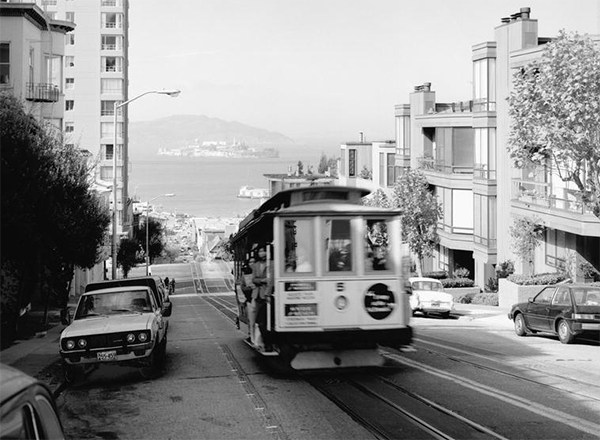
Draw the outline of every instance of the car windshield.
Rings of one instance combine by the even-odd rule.
[[[103,316],[115,314],[130,313],[140,313],[152,311],[152,306],[147,290],[130,290],[128,291],[116,291],[107,293],[97,292],[86,294],[80,301],[75,315],[75,319],[82,319],[93,316]]]
[[[576,305],[600,305],[600,288],[578,288],[573,290]]]
[[[429,291],[442,291],[443,287],[441,283],[440,282],[430,281],[416,281],[412,283],[412,290]]]

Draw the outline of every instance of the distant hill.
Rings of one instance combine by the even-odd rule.
[[[262,148],[274,148],[278,149],[295,144],[292,139],[280,133],[250,126],[234,121],[226,121],[201,115],[175,115],[150,121],[130,122],[129,127],[129,147],[130,157],[144,158],[155,157],[160,147],[169,149],[185,147],[206,141],[225,141],[229,143],[239,142],[251,147]]]

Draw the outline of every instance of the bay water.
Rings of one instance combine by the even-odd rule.
[[[294,172],[299,161],[303,162],[305,172],[310,165],[317,172],[320,156],[323,152],[329,157],[337,157],[335,149],[327,151],[320,147],[304,146],[296,146],[279,152],[279,158],[233,158],[211,157],[185,157],[157,156],[138,160],[130,157],[129,191],[130,197],[145,202],[166,193],[174,193],[174,197],[159,197],[150,204],[164,211],[174,213],[184,213],[194,217],[243,217],[260,204],[258,199],[237,198],[240,186],[251,186],[257,188],[268,188],[268,182],[263,174],[286,174],[290,166]]]

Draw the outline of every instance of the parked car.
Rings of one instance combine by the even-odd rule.
[[[72,322],[63,331],[60,338],[60,352],[63,362],[65,380],[69,383],[79,380],[88,366],[98,367],[102,363],[138,366],[145,377],[152,377],[157,373],[165,357],[167,342],[167,323],[165,318],[171,315],[170,304],[165,303],[160,307],[150,287],[136,285],[94,290],[84,293],[80,298]]]
[[[5,439],[65,439],[63,429],[52,392],[46,385],[21,371],[0,363],[0,438]]]
[[[421,277],[410,277],[409,282],[412,291],[409,302],[414,316],[418,311],[425,315],[432,314],[437,314],[447,318],[454,307],[453,295],[445,292],[442,283],[437,279]]]
[[[85,292],[113,287],[130,286],[147,286],[151,288],[158,304],[163,307],[164,303],[168,303],[171,308],[170,302],[168,286],[165,285],[162,279],[158,276],[151,276],[136,277],[88,283],[85,288]]]
[[[533,298],[525,302],[513,305],[508,315],[509,320],[514,321],[515,333],[519,336],[524,336],[530,333],[544,332],[558,335],[559,340],[565,344],[573,343],[577,336],[588,332],[597,339],[600,338],[600,287],[583,284],[565,284],[546,287]]]

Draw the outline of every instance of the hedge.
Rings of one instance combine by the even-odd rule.
[[[473,287],[474,285],[474,281],[468,278],[446,278],[440,280],[444,288],[450,288],[469,287]]]
[[[521,285],[551,285],[556,284],[567,279],[567,275],[562,273],[544,273],[546,274],[526,275],[516,274],[512,274],[508,276],[508,280],[516,284]]]

